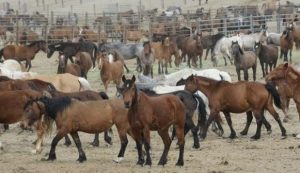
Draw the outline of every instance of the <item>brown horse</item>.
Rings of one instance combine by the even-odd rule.
[[[98,67],[100,71],[100,76],[105,88],[106,93],[110,82],[111,81],[112,81],[118,86],[120,85],[122,76],[124,72],[123,71],[123,62],[120,60],[116,60],[115,62],[111,62],[110,64],[108,56],[106,52],[101,52],[103,53],[100,53],[97,60],[98,62]]]
[[[284,120],[286,121],[288,120],[288,116],[287,112],[289,100],[290,99],[292,98],[296,104],[297,109],[299,116],[299,120],[300,118],[300,81],[299,83],[300,76],[300,72],[291,64],[286,63],[278,65],[273,71],[272,71],[266,76],[266,80],[274,82],[278,89],[282,103],[283,113],[284,111],[285,116]]]
[[[281,106],[279,95],[276,89],[273,85],[267,84],[263,84],[255,82],[250,82],[242,81],[234,83],[230,83],[226,81],[218,81],[204,77],[191,75],[187,79],[185,85],[185,89],[193,93],[199,90],[205,94],[209,98],[210,112],[211,112],[207,122],[203,130],[202,139],[206,137],[207,130],[213,119],[218,120],[220,112],[223,112],[231,131],[229,138],[236,138],[236,133],[232,126],[232,123],[230,113],[253,112],[256,119],[257,125],[257,129],[255,135],[250,138],[255,139],[259,139],[261,132],[261,128],[263,121],[263,112],[266,108],[268,111],[274,118],[278,123],[282,133],[282,137],[286,137],[286,131],[281,122],[280,118],[278,114],[275,110],[273,106],[273,97],[276,106],[280,108]],[[250,124],[252,120],[252,115],[250,119],[247,118],[247,123],[245,129],[241,133],[242,135],[247,134]]]
[[[289,24],[288,28],[292,30],[292,32],[295,44],[296,49],[300,49],[300,26],[298,25],[294,25],[296,24],[293,23]]]
[[[251,68],[252,68],[253,74],[253,79],[255,82],[256,78],[256,73],[257,61],[257,57],[253,51],[246,51],[242,50],[239,44],[238,45],[238,41],[234,42],[232,40],[231,50],[232,48],[232,54],[234,58],[234,62],[236,69],[236,70],[238,77],[239,82],[241,79],[240,75],[240,71],[243,70],[244,74],[244,80],[248,81],[248,69]]]
[[[190,62],[191,58],[193,61],[192,65],[195,67],[197,67],[197,63],[198,57],[199,55],[200,64],[199,64],[201,69],[202,67],[202,62],[203,48],[201,39],[202,35],[201,34],[196,36],[194,37],[196,38],[186,37],[184,43],[184,44],[181,50],[182,50],[182,57],[185,57],[183,56],[188,55],[188,59],[187,63],[190,68],[191,66]]]
[[[27,71],[29,71],[32,65],[31,64],[31,60],[33,60],[36,54],[37,53],[41,50],[45,52],[46,54],[47,50],[46,42],[41,40],[42,41],[35,41],[30,44],[27,46],[23,46],[9,45],[0,50],[0,57],[4,56],[4,59],[14,59],[20,62],[21,61],[26,61],[26,65]]]
[[[169,127],[174,124],[176,128],[176,135],[178,139],[179,149],[179,157],[176,165],[180,166],[184,166],[183,156],[185,140],[184,137],[185,111],[185,107],[184,105],[177,96],[167,94],[165,95],[153,97],[148,96],[144,93],[137,90],[135,83],[135,76],[127,80],[124,75],[122,78],[124,84],[121,89],[125,107],[129,109],[128,116],[128,120],[130,124],[131,130],[133,137],[136,142],[138,153],[138,160],[137,164],[142,165],[145,163],[145,165],[152,165],[152,163],[149,150],[150,150],[150,130],[154,130],[158,132],[162,139],[164,144],[164,150],[162,155],[158,164],[161,165],[165,165],[167,162],[167,157],[170,146],[172,141],[169,136],[168,131]],[[144,160],[144,157],[142,153],[142,144],[144,144],[146,152],[146,163]]]
[[[57,128],[57,135],[53,138],[49,155],[48,160],[55,160],[56,158],[55,149],[58,142],[67,134],[71,134],[79,153],[78,161],[81,162],[86,161],[86,157],[81,145],[81,143],[78,135],[78,131],[89,133],[101,133],[111,128],[115,124],[117,128],[121,142],[121,148],[118,157],[123,158],[128,141],[126,134],[129,132],[130,128],[127,118],[127,114],[128,110],[124,108],[124,106],[121,100],[111,100],[89,101],[82,102],[68,97],[62,97],[50,99],[46,97],[34,101],[28,102],[24,109],[25,118],[22,122],[22,126],[26,128],[30,126],[35,122],[39,120],[44,116],[51,118],[55,121]]]
[[[170,42],[171,42],[169,37],[164,37],[161,42],[155,42],[151,43],[151,47],[154,49],[155,53],[155,59],[159,60],[158,61],[158,73],[161,74],[165,72],[167,74],[168,74],[168,70],[167,67],[171,57],[170,46]]]
[[[284,61],[288,61],[288,51],[290,51],[290,62],[292,61],[291,56],[292,56],[293,42],[294,40],[292,32],[290,28],[287,28],[282,34],[280,38],[280,58],[281,60],[283,55],[284,57]]]
[[[20,121],[24,118],[23,113],[23,109],[26,104],[28,101],[36,99],[42,96],[42,93],[36,91],[30,90],[18,90],[16,91],[10,91],[0,92],[0,101],[1,105],[0,110],[0,123],[7,124],[11,124],[16,123]],[[39,133],[43,130],[41,125],[41,121],[40,121],[36,123],[37,133]],[[36,145],[36,151],[40,150],[40,145],[38,142]]]
[[[72,64],[67,64],[67,59],[65,55],[64,56],[63,52],[59,52],[58,61],[59,61],[57,73],[58,74],[68,73],[73,75],[76,76],[80,77],[82,73],[81,70],[80,66],[78,64],[70,63]]]
[[[89,53],[87,52],[78,52],[75,56],[75,63],[79,65],[81,72],[81,77],[83,77],[87,79],[87,75],[88,71],[92,68],[92,59]]]

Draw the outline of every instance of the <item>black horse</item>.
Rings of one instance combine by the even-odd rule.
[[[182,91],[177,91],[166,94],[172,94],[178,96],[180,99],[184,104],[186,108],[186,118],[184,130],[185,136],[191,129],[191,131],[193,135],[194,143],[193,147],[195,148],[199,148],[200,146],[198,136],[198,132],[200,127],[204,127],[206,120],[206,115],[207,113],[205,108],[205,104],[201,97],[184,90],[180,90]],[[154,91],[149,89],[138,89],[143,92],[150,96],[158,96],[162,94],[158,94]],[[198,107],[198,122],[196,127],[193,121],[193,115],[195,111]],[[172,136],[172,140],[175,136],[175,128],[173,128]]]
[[[49,58],[52,56],[55,51],[59,51],[63,53],[66,57],[65,64],[67,64],[67,60],[69,59],[73,64],[74,62],[72,58],[74,56],[79,52],[87,52],[91,55],[93,64],[93,69],[95,66],[95,62],[97,54],[98,49],[96,45],[92,42],[87,41],[83,41],[81,42],[76,43],[70,42],[64,42],[56,43],[48,45],[48,50],[47,57]]]
[[[208,53],[210,49],[211,56],[212,54],[212,53],[217,42],[219,40],[225,36],[224,34],[220,33],[214,35],[210,35],[204,36],[201,40],[202,44],[204,49],[206,49],[205,61],[207,59]]]

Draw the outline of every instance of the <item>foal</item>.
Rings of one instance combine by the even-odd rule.
[[[142,165],[145,163],[145,165],[152,165],[150,154],[150,130],[158,131],[158,133],[161,137],[164,143],[164,150],[162,155],[158,164],[161,165],[165,165],[167,162],[167,157],[170,147],[172,141],[169,136],[168,131],[169,127],[174,123],[176,130],[176,135],[178,139],[179,149],[179,157],[176,165],[180,166],[184,165],[183,157],[185,140],[184,139],[185,110],[184,105],[177,96],[167,94],[165,95],[154,97],[150,97],[143,93],[138,91],[135,84],[135,76],[132,77],[132,79],[126,79],[124,75],[122,78],[123,84],[121,91],[123,98],[125,107],[129,109],[128,115],[128,119],[133,137],[136,142],[138,153],[138,160],[137,164]],[[142,153],[142,145],[143,143],[146,151],[146,163],[144,160],[144,157]]]
[[[243,82],[230,83],[226,81],[218,81],[204,77],[191,75],[191,76],[187,78],[185,85],[185,89],[189,91],[194,93],[198,90],[202,91],[209,99],[210,109],[211,112],[207,122],[203,131],[202,137],[205,138],[206,136],[207,130],[210,124],[214,119],[218,118],[219,113],[223,112],[231,131],[230,138],[236,138],[236,133],[232,126],[232,122],[231,120],[230,113],[239,113],[251,111],[253,112],[257,122],[257,130],[255,135],[250,138],[259,139],[260,137],[263,118],[263,112],[265,108],[274,118],[278,123],[282,133],[282,137],[286,137],[286,131],[281,122],[280,118],[278,114],[275,110],[272,101],[274,97],[275,106],[281,108],[280,98],[277,91],[275,87],[269,84],[264,85],[256,82],[251,82],[241,81]],[[243,133],[247,132],[250,125],[252,119],[247,119],[247,123]]]

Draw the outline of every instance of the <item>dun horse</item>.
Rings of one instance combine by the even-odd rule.
[[[280,38],[280,59],[281,59],[283,55],[284,57],[284,61],[288,61],[288,51],[290,51],[290,62],[292,61],[291,56],[292,56],[293,42],[293,36],[292,32],[288,27],[287,30],[284,31]]]
[[[129,109],[128,112],[128,119],[133,137],[136,142],[138,153],[138,160],[137,164],[142,165],[145,163],[145,165],[152,165],[152,161],[150,155],[150,130],[154,130],[158,132],[162,139],[164,144],[164,150],[162,155],[158,164],[161,165],[165,165],[167,162],[167,157],[170,146],[172,141],[169,136],[168,131],[169,127],[174,124],[176,128],[176,135],[178,139],[179,149],[179,157],[176,165],[180,166],[184,165],[183,157],[185,140],[184,137],[185,111],[185,107],[178,97],[171,95],[166,94],[161,96],[154,97],[150,97],[143,93],[138,91],[135,84],[135,76],[132,77],[132,79],[126,79],[124,75],[122,78],[123,84],[121,91],[123,98],[125,107]],[[144,158],[142,151],[142,145],[144,144],[146,152],[146,162]]]
[[[237,41],[236,42],[232,42],[232,54],[234,58],[234,63],[236,67],[236,70],[238,77],[239,82],[241,79],[240,75],[240,71],[243,70],[244,72],[244,80],[247,80],[248,82],[248,69],[251,68],[252,68],[253,72],[253,79],[255,82],[256,78],[256,73],[257,61],[257,57],[254,52],[250,51],[243,51]]]
[[[249,111],[253,112],[257,123],[257,127],[256,134],[250,138],[259,139],[261,134],[261,127],[264,120],[263,115],[263,111],[266,109],[272,115],[279,125],[280,129],[281,129],[282,137],[286,137],[286,131],[282,124],[282,123],[278,114],[275,110],[273,106],[273,97],[276,106],[281,108],[281,105],[279,95],[276,89],[273,85],[267,84],[262,84],[255,82],[251,82],[241,81],[243,82],[230,83],[226,81],[218,81],[211,79],[203,77],[191,75],[191,76],[187,78],[185,85],[185,89],[193,93],[199,90],[203,92],[209,99],[210,111],[210,115],[208,119],[202,134],[202,138],[206,137],[207,130],[213,119],[218,120],[220,111],[224,113],[226,120],[230,128],[231,132],[229,138],[236,138],[236,133],[232,126],[232,123],[230,113],[240,113]],[[247,134],[250,124],[252,120],[252,116],[248,116],[247,121],[246,128],[240,133],[243,135]]]
[[[150,43],[151,42],[145,42],[143,45],[144,49],[139,59],[143,73],[143,75],[148,76],[152,75],[151,76],[153,79],[153,64],[155,60],[154,56],[155,56],[154,48],[153,50]]]
[[[9,45],[0,50],[0,57],[4,56],[4,59],[14,59],[20,62],[21,61],[26,61],[26,66],[25,66],[28,72],[30,70],[32,66],[31,64],[31,60],[33,60],[36,54],[37,53],[41,50],[45,52],[45,53],[47,52],[46,43],[45,41],[35,41],[33,42],[27,46],[23,46]]]
[[[47,117],[51,118],[55,121],[57,128],[57,135],[52,139],[50,152],[47,160],[56,160],[56,155],[55,151],[58,142],[67,134],[71,134],[79,153],[78,161],[81,162],[86,161],[86,155],[82,148],[78,133],[78,131],[89,133],[99,133],[108,130],[115,124],[118,130],[119,136],[121,140],[121,148],[118,157],[123,158],[128,141],[126,135],[129,130],[129,124],[127,118],[127,111],[124,107],[121,100],[113,100],[87,101],[83,102],[67,97],[63,97],[51,99],[43,97],[43,98],[28,102],[24,110],[25,118],[22,122],[22,127],[28,127],[37,121],[41,119],[43,114]]]
[[[268,65],[270,69],[271,72],[273,67],[274,68],[275,68],[277,63],[278,55],[278,48],[274,45],[265,45],[260,42],[255,42],[254,48],[257,55],[260,61],[261,66],[263,74],[263,76],[264,78],[267,73],[268,75]]]

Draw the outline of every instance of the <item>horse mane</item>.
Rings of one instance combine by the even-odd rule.
[[[12,80],[12,79],[6,76],[0,76],[0,82],[4,81],[8,81]]]
[[[69,97],[63,96],[65,97],[60,97],[51,99],[47,97],[42,97],[36,100],[42,102],[45,106],[45,114],[53,119],[55,119],[57,115],[57,113],[62,111],[66,109],[72,103],[72,99]]]
[[[150,44],[150,41],[146,41],[143,43],[143,47],[146,45]]]
[[[51,95],[56,91],[56,89],[54,85],[48,82],[43,81],[38,79],[30,79],[32,80],[27,80],[28,84],[29,85],[31,89],[38,91],[41,91],[41,87],[44,85],[48,85],[47,86],[48,91],[50,91]]]

